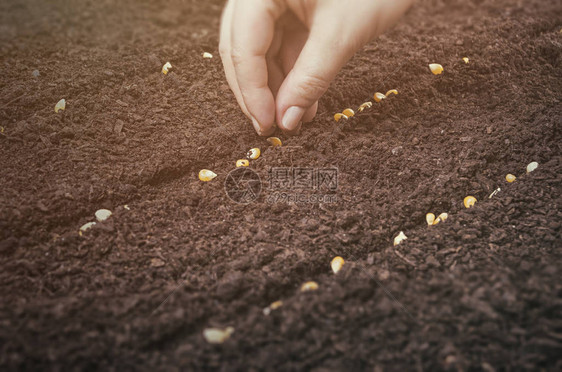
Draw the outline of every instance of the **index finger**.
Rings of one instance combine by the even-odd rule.
[[[247,109],[254,119],[257,120],[263,132],[272,132],[275,117],[275,102],[273,94],[268,85],[269,76],[266,55],[273,41],[275,29],[275,23],[284,12],[286,8],[283,2],[274,0],[238,0],[235,5],[233,21],[231,33],[232,37],[231,50],[232,61],[235,69],[237,82]]]

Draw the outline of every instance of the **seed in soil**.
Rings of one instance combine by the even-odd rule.
[[[263,312],[266,316],[272,313],[270,312],[279,308],[283,305],[283,302],[279,300],[272,303],[267,307],[263,309]]]
[[[512,174],[507,174],[505,178],[508,183],[511,183],[515,181],[516,180],[516,176]]]
[[[261,154],[261,152],[259,148],[253,148],[249,150],[247,154],[247,157],[252,160],[255,160],[259,158]]]
[[[249,165],[249,161],[246,159],[240,159],[236,161],[236,167],[248,167]]]
[[[398,91],[396,89],[392,89],[388,91],[387,91],[385,95],[386,96],[388,97],[390,94],[398,95]]]
[[[355,112],[350,108],[346,108],[348,109],[345,109],[342,113],[349,118],[349,117],[353,117],[355,114]]]
[[[113,213],[109,210],[105,209],[100,209],[96,211],[95,214],[96,219],[100,222],[102,222],[108,219],[112,214]]]
[[[372,106],[372,102],[364,102],[364,103],[360,105],[358,111],[361,112],[366,108],[371,108]]]
[[[336,274],[340,271],[343,266],[345,262],[343,258],[339,256],[337,256],[332,259],[331,264],[332,271]]]
[[[343,120],[347,120],[348,118],[349,117],[342,113],[336,113],[334,116],[335,121],[338,122],[343,119]]]
[[[210,170],[204,169],[200,170],[200,171],[198,176],[201,181],[206,182],[210,181],[216,177],[217,177],[217,174]]]
[[[269,137],[268,139],[267,137],[267,142],[268,142],[274,147],[278,147],[282,146],[282,144],[281,140],[277,137]]]
[[[440,64],[438,64],[432,63],[434,64],[429,64],[429,67],[431,71],[434,75],[438,75],[442,73],[444,69],[443,68]]]
[[[433,223],[433,225],[437,225],[439,222],[443,222],[448,218],[448,214],[446,213],[441,213],[435,220]]]
[[[495,195],[501,191],[501,188],[498,187],[497,189],[492,192],[489,196],[489,200],[490,199],[495,196]]]
[[[65,99],[61,99],[55,106],[54,109],[55,113],[57,113],[62,110],[65,110],[66,107],[66,103]]]
[[[96,222],[88,222],[81,226],[79,230],[80,230],[79,233],[81,236],[83,231],[84,232],[91,228],[95,225],[96,225]]]
[[[214,56],[210,53],[206,52],[205,51],[202,55],[203,58],[206,59],[212,59],[213,57]]]
[[[234,327],[228,327],[224,329],[216,328],[208,328],[203,331],[203,335],[206,341],[211,344],[221,344],[225,342],[231,335],[234,331]]]
[[[434,224],[435,220],[435,215],[432,213],[427,213],[426,216],[426,221],[428,225],[428,226],[432,226]]]
[[[162,73],[166,75],[167,75],[167,74],[172,67],[171,63],[170,62],[166,62],[163,66],[162,69]]]
[[[373,97],[375,102],[381,102],[382,100],[387,98],[386,95],[383,94],[379,92],[376,92]]]
[[[394,238],[394,246],[396,246],[400,244],[403,241],[407,239],[407,237],[404,233],[403,231],[400,231],[398,235]]]
[[[318,285],[317,283],[313,281],[311,281],[304,283],[301,287],[301,292],[313,291],[317,290],[319,286]]]
[[[536,170],[539,164],[536,162],[532,162],[528,164],[526,169],[527,173],[534,172],[532,171]]]
[[[467,57],[463,57],[462,59],[466,65],[467,64],[469,63],[469,58]]]
[[[471,208],[476,203],[477,199],[473,196],[468,196],[466,197],[465,197],[463,202],[465,207],[467,208]]]

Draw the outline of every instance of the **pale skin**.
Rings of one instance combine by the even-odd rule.
[[[271,135],[277,126],[287,134],[297,134],[303,122],[310,122],[316,114],[320,97],[324,94],[337,74],[350,58],[367,43],[395,24],[415,0],[228,0],[222,15],[219,49],[228,82],[243,112],[251,121],[257,133],[263,136]]]

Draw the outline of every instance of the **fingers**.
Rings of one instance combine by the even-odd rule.
[[[284,13],[285,9],[281,2],[273,0],[237,0],[234,5],[234,11],[232,20],[231,51],[231,57],[239,89],[246,108],[250,115],[259,124],[260,134],[270,134],[274,129],[275,113],[275,100],[269,85],[269,72],[276,73],[274,69],[269,70],[266,56],[274,40],[276,20]]]

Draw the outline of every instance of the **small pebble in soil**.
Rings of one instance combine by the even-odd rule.
[[[361,112],[365,109],[367,108],[371,108],[372,106],[372,102],[364,102],[364,103],[360,105],[358,111]]]
[[[170,62],[166,62],[163,66],[162,69],[162,73],[165,75],[167,75],[169,71],[172,67],[172,66]]]
[[[426,221],[428,225],[428,226],[432,226],[434,224],[435,220],[435,215],[432,213],[427,213],[426,216]]]
[[[317,290],[319,286],[318,285],[317,283],[313,281],[311,281],[304,283],[301,287],[301,292],[313,291]]]
[[[442,73],[444,71],[443,67],[439,64],[432,63],[434,64],[429,64],[429,67],[431,71],[434,75],[438,75]]]
[[[261,152],[259,148],[253,148],[249,150],[247,154],[247,157],[252,160],[255,160],[259,158],[261,154]]]
[[[508,183],[511,183],[515,181],[516,180],[516,176],[512,174],[507,174],[505,178]]]
[[[331,264],[332,271],[336,274],[340,271],[343,266],[345,262],[345,261],[342,257],[338,256],[337,256],[332,259]]]
[[[469,63],[469,58],[467,57],[463,57],[462,59],[466,65],[467,64]]]
[[[95,214],[96,219],[100,222],[102,222],[108,219],[112,214],[113,213],[109,210],[105,209],[100,209],[96,211]]]
[[[398,235],[394,238],[394,246],[396,246],[400,244],[403,241],[407,239],[407,237],[404,233],[403,231],[400,231]]]
[[[382,100],[387,98],[386,95],[383,94],[379,92],[376,92],[373,97],[375,102],[381,102]]]
[[[350,108],[345,109],[342,113],[344,115],[348,117],[349,119],[349,117],[353,117],[355,114],[355,112]]]
[[[444,212],[437,217],[433,223],[433,225],[437,225],[439,222],[443,222],[447,220],[448,216],[448,214]]]
[[[216,176],[217,178],[217,174],[210,170],[204,169],[200,170],[200,171],[198,176],[200,181],[207,182],[213,180]]]
[[[387,97],[391,94],[398,95],[398,91],[396,89],[392,89],[388,91],[387,91],[385,95]]]
[[[231,336],[234,331],[234,327],[228,327],[224,329],[216,328],[208,328],[203,331],[203,335],[206,341],[211,344],[222,344]]]
[[[539,164],[536,162],[532,162],[528,164],[526,168],[527,173],[533,172],[533,171],[537,169]]]
[[[79,232],[84,232],[91,228],[95,225],[96,225],[96,222],[88,222],[81,226],[79,230],[81,231]]]
[[[282,142],[281,141],[278,137],[269,137],[268,139],[267,137],[267,142],[274,147],[278,147],[282,146]]]
[[[263,309],[263,314],[267,316],[268,315],[272,312],[271,311],[275,310],[279,308],[283,305],[283,302],[279,300],[272,303],[267,307]]]
[[[466,208],[471,208],[476,203],[477,199],[473,196],[468,196],[464,198],[463,203]]]
[[[337,113],[334,115],[334,119],[337,123],[338,122],[343,119],[344,121],[348,119],[348,116],[344,115],[346,114],[341,113]]]
[[[66,102],[65,99],[60,99],[62,100],[58,101],[54,108],[55,113],[57,113],[62,110],[65,110],[66,106]]]
[[[249,165],[249,161],[246,159],[240,159],[236,161],[236,167],[248,167]]]
[[[32,76],[37,78],[38,76],[39,78],[40,74],[39,70],[35,70],[32,72]]]
[[[210,53],[206,52],[205,51],[202,55],[203,58],[206,59],[212,59],[213,57],[214,56]]]

